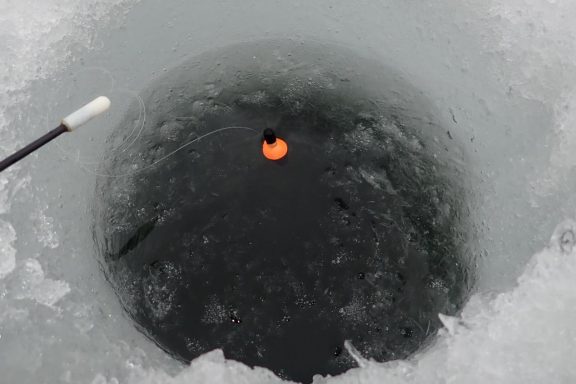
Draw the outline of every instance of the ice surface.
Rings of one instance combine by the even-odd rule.
[[[572,222],[561,224],[549,247],[530,258],[534,251],[543,248],[554,226],[565,217],[575,217],[576,108],[576,30],[573,25],[576,3],[569,0],[535,0],[404,2],[363,0],[356,2],[272,2],[268,1],[143,3],[136,5],[113,40],[106,37],[111,20],[121,25],[126,8],[136,2],[119,0],[3,1],[0,6],[0,152],[3,156],[44,130],[50,124],[96,95],[73,91],[81,83],[96,91],[107,91],[108,71],[125,87],[143,87],[155,73],[187,56],[212,46],[273,35],[331,40],[374,53],[404,72],[453,122],[450,133],[468,143],[470,182],[477,194],[477,210],[471,213],[478,223],[478,242],[487,255],[479,263],[478,294],[471,299],[459,318],[443,318],[448,326],[433,346],[410,360],[380,364],[373,362],[335,378],[317,378],[316,383],[575,383],[576,377],[576,255],[566,231],[574,230]],[[250,368],[225,359],[217,350],[198,359],[185,369],[171,362],[132,327],[99,272],[93,256],[85,210],[93,176],[63,160],[62,151],[47,151],[0,175],[0,382],[12,383],[64,382],[81,383],[280,383],[267,370]],[[64,154],[77,149],[89,153],[102,149],[83,136],[62,140]],[[107,67],[70,78],[67,70],[85,70],[84,57],[91,57],[94,65]],[[217,303],[206,310],[209,321],[217,321]],[[154,304],[170,293],[155,292]]]

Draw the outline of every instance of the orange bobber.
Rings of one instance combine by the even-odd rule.
[[[287,155],[288,149],[288,145],[283,139],[277,138],[273,130],[268,128],[263,132],[264,140],[262,148],[263,155],[270,160],[279,160],[283,158]]]

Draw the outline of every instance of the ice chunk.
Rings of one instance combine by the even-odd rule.
[[[16,234],[12,226],[8,223],[0,219],[0,279],[2,279],[12,272],[15,268],[16,264],[16,251],[12,245],[16,238]]]
[[[369,362],[369,360],[365,359],[357,349],[352,345],[351,341],[347,340],[346,340],[344,344],[345,347],[348,352],[357,363],[359,367],[364,368],[368,366]]]
[[[23,268],[18,272],[19,287],[15,287],[14,290],[16,299],[31,299],[41,304],[51,307],[67,294],[71,291],[67,282],[45,278],[44,272],[38,260],[34,259],[29,259],[24,262]]]
[[[460,320],[456,317],[439,314],[439,318],[444,326],[447,330],[450,335],[454,335],[456,333],[457,329],[460,325]]]
[[[250,368],[243,364],[233,361],[225,359],[222,350],[216,350],[205,354],[192,362],[189,367],[174,377],[161,370],[151,369],[144,369],[133,372],[129,379],[129,383],[152,384],[220,384],[224,383],[237,384],[264,384],[287,383],[274,375],[271,371],[263,368]],[[111,384],[111,381],[102,381],[102,383]]]

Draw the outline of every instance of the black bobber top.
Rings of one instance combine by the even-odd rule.
[[[263,137],[267,144],[274,144],[276,141],[276,136],[274,130],[273,130],[270,128],[266,128],[263,133]]]

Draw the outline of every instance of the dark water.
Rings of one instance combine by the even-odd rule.
[[[451,149],[436,141],[431,146],[422,128],[444,132],[425,118],[414,118],[401,104],[373,103],[360,97],[364,88],[354,88],[354,77],[336,76],[328,87],[325,79],[335,71],[318,74],[313,49],[302,52],[290,45],[280,47],[302,62],[297,71],[280,71],[264,59],[258,71],[208,66],[203,91],[185,80],[188,72],[181,70],[145,95],[149,104],[157,103],[134,152],[112,152],[104,168],[107,173],[123,173],[130,163],[150,164],[178,146],[212,130],[233,125],[250,126],[257,131],[232,130],[213,135],[184,150],[159,165],[129,178],[101,180],[94,229],[109,277],[125,307],[144,332],[175,357],[187,361],[218,347],[224,350],[226,357],[254,366],[263,366],[288,379],[309,382],[314,374],[338,374],[356,365],[342,345],[348,339],[363,355],[381,361],[407,357],[428,341],[439,327],[438,312],[455,313],[466,296],[465,223],[461,213],[464,195],[457,179],[437,155],[437,149],[447,152]],[[260,152],[262,129],[272,127],[289,145],[289,156],[280,162],[267,161]],[[122,137],[134,118],[129,115],[116,136]],[[234,82],[225,77],[235,69]],[[450,136],[440,142],[452,145]]]

